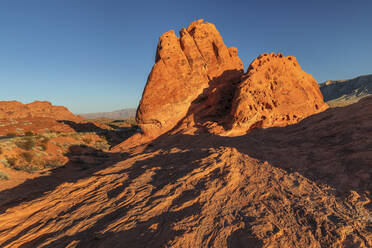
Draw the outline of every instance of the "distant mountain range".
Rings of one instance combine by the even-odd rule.
[[[331,80],[325,82],[319,85],[322,93],[324,97],[324,101],[331,107],[339,107],[348,105],[359,101],[360,99],[370,95],[372,95],[372,74],[368,75],[364,75],[352,79],[344,80],[331,81]]]
[[[79,114],[82,116],[88,119],[106,118],[111,119],[127,119],[133,117],[135,117],[136,113],[136,109],[134,108],[126,108],[128,109],[123,109],[110,112],[105,112],[89,113]]]

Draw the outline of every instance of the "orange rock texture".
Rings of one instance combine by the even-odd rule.
[[[281,54],[267,54],[265,53],[254,60],[250,66],[242,81],[237,88],[233,102],[231,114],[232,118],[231,133],[239,133],[248,131],[256,127],[261,127],[265,128],[275,126],[284,126],[296,123],[308,116],[323,111],[329,107],[323,102],[323,98],[318,85],[312,76],[302,70],[295,57],[291,56],[286,57]]]
[[[155,64],[149,76],[137,113],[137,122],[146,135],[156,137],[172,129],[181,119],[185,117],[193,101],[207,88],[211,82],[220,81],[238,80],[243,73],[243,64],[238,56],[236,48],[227,48],[221,36],[214,25],[210,23],[204,23],[203,20],[198,20],[190,25],[187,29],[183,28],[180,32],[180,37],[177,37],[173,30],[164,33],[160,38],[157,49],[156,55]]]
[[[283,126],[296,123],[308,116],[325,110],[329,107],[323,102],[323,98],[318,85],[311,75],[303,71],[297,62],[296,58],[291,56],[285,57],[281,54],[264,54],[255,59],[248,69],[247,73],[243,75],[243,66],[235,48],[227,48],[214,25],[200,20],[192,23],[187,29],[181,29],[179,39],[172,30],[163,34],[160,38],[156,55],[156,62],[149,76],[137,113],[137,121],[146,137],[154,138],[173,129],[176,132],[192,133],[204,131],[216,134],[233,136],[243,134],[254,128],[261,127]]]
[[[123,153],[106,153],[101,163],[84,170],[75,165],[67,167],[0,192],[0,247],[6,248],[21,247],[103,247],[151,247],[162,248],[205,247],[222,248],[261,247],[284,248],[301,247],[326,248],[372,247],[371,210],[372,175],[371,158],[372,97],[365,97],[358,103],[342,108],[333,108],[312,116],[296,124],[282,128],[256,129],[245,135],[234,137],[223,137],[206,133],[198,135],[177,134],[160,137],[150,145],[141,146]]]

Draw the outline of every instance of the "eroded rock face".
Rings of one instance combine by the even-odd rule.
[[[25,134],[26,132],[41,133],[48,131],[63,132],[74,132],[74,127],[69,124],[76,123],[86,122],[85,119],[72,113],[66,108],[62,106],[55,106],[46,101],[36,101],[27,105],[17,101],[0,101],[0,136],[11,133],[15,133],[19,135]]]
[[[156,137],[168,131],[177,125],[187,114],[191,105],[205,89],[209,87],[211,83],[216,84],[220,82],[238,81],[243,73],[243,64],[238,56],[236,48],[227,48],[224,43],[219,33],[213,24],[209,23],[204,23],[202,19],[191,24],[187,29],[183,28],[180,32],[180,37],[177,37],[173,30],[167,32],[161,36],[158,45],[156,55],[155,64],[149,76],[141,101],[137,111],[137,121],[146,136]]]
[[[258,127],[264,128],[276,126],[284,126],[296,123],[308,116],[325,110],[329,107],[323,101],[323,97],[316,82],[311,75],[303,71],[297,62],[296,58],[291,56],[285,57],[281,54],[264,54],[255,59],[249,67],[247,73],[243,74],[243,65],[237,54],[237,48],[227,48],[214,25],[200,20],[193,23],[186,29],[181,29],[179,39],[172,30],[160,36],[156,57],[156,62],[148,79],[137,113],[137,121],[144,134],[151,139],[171,130],[173,134],[180,132],[192,134],[203,132],[231,136],[240,135]]]
[[[28,104],[24,104],[20,102],[16,101],[0,101],[0,119],[8,119],[12,118],[16,119],[21,118],[28,118],[43,117],[50,118],[58,120],[80,121],[84,119],[75,115],[69,111],[66,107],[62,106],[53,106],[50,102],[44,101],[36,101]]]
[[[242,81],[237,88],[232,105],[231,116],[231,129],[228,134],[243,134],[254,128],[259,127],[265,128],[276,126],[284,126],[296,123],[308,116],[323,111],[329,107],[323,101],[323,97],[316,82],[311,75],[303,71],[299,65],[295,57],[289,56],[285,57],[281,54],[272,54],[264,54],[255,59],[249,67],[247,73],[243,76]]]

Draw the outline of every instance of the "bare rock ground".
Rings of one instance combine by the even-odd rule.
[[[372,157],[372,98],[368,97],[355,104],[342,108],[334,108],[309,117],[294,125],[254,130],[247,135],[236,137],[223,137],[207,133],[198,135],[179,134],[162,136],[151,143],[107,155],[107,160],[97,167],[79,172],[70,167],[71,171],[34,179],[15,188],[0,192],[1,213],[0,220],[0,247],[372,247],[371,195]],[[36,186],[54,178],[55,183],[46,188]],[[24,196],[23,202],[11,202],[4,199],[15,199]]]

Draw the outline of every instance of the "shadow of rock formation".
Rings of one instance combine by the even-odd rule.
[[[106,129],[99,127],[93,123],[89,122],[85,123],[79,123],[71,121],[65,120],[61,121],[58,121],[65,124],[69,126],[77,132],[94,132],[98,135],[105,137],[105,138],[110,146],[111,147],[115,146],[123,142],[137,132],[135,128],[122,128],[118,130],[117,129],[117,128],[112,130]]]
[[[81,172],[72,165],[58,170],[44,183],[42,178],[23,184],[7,194],[0,193],[2,200],[12,194],[31,194],[28,199],[8,205],[8,210],[0,216],[0,246],[7,247],[16,243],[21,247],[120,247],[124,244],[129,247],[260,247],[270,243],[273,247],[293,246],[298,247],[328,247],[341,243],[346,246],[371,245],[372,222],[369,215],[372,209],[368,203],[370,198],[372,169],[371,165],[372,123],[372,97],[347,107],[331,109],[305,119],[297,124],[280,128],[256,129],[246,135],[237,137],[223,137],[207,133],[196,135],[179,134],[162,136],[143,147],[141,152],[129,154],[108,154],[101,166],[89,168]],[[27,190],[33,186],[43,188],[36,194]],[[69,173],[63,172],[69,169],[73,170]],[[72,149],[72,154],[78,152]]]
[[[208,131],[213,132],[213,128],[218,132],[229,129],[228,128],[232,103],[237,85],[241,82],[241,78],[237,76],[242,74],[240,70],[226,70],[221,75],[210,80],[207,87],[203,91],[191,104],[184,118],[180,120],[174,128],[169,133],[176,132],[183,128],[189,128],[193,126],[201,132],[206,132]]]
[[[372,186],[370,182],[372,158],[372,97],[367,97],[359,102],[342,108],[329,109],[323,112],[309,117],[296,124],[283,127],[275,127],[264,129],[255,129],[246,135],[234,137],[225,137],[207,133],[198,136],[181,134],[173,136],[165,135],[153,142],[153,146],[158,143],[166,147],[176,147],[180,149],[187,149],[191,143],[195,145],[200,149],[215,148],[223,146],[233,147],[245,154],[263,161],[267,161],[271,164],[290,172],[296,171],[319,184],[324,184],[335,188],[339,194],[355,190],[361,193],[368,191],[372,193]]]
[[[68,152],[64,155],[69,158],[69,162],[62,166],[49,171],[46,175],[31,179],[26,180],[25,182],[13,188],[2,191],[0,191],[0,214],[5,212],[7,209],[22,203],[34,200],[41,196],[45,193],[53,190],[63,183],[73,183],[81,179],[90,177],[96,172],[112,165],[128,157],[129,155],[125,153],[109,153],[82,145],[77,146],[76,145],[70,147]]]

